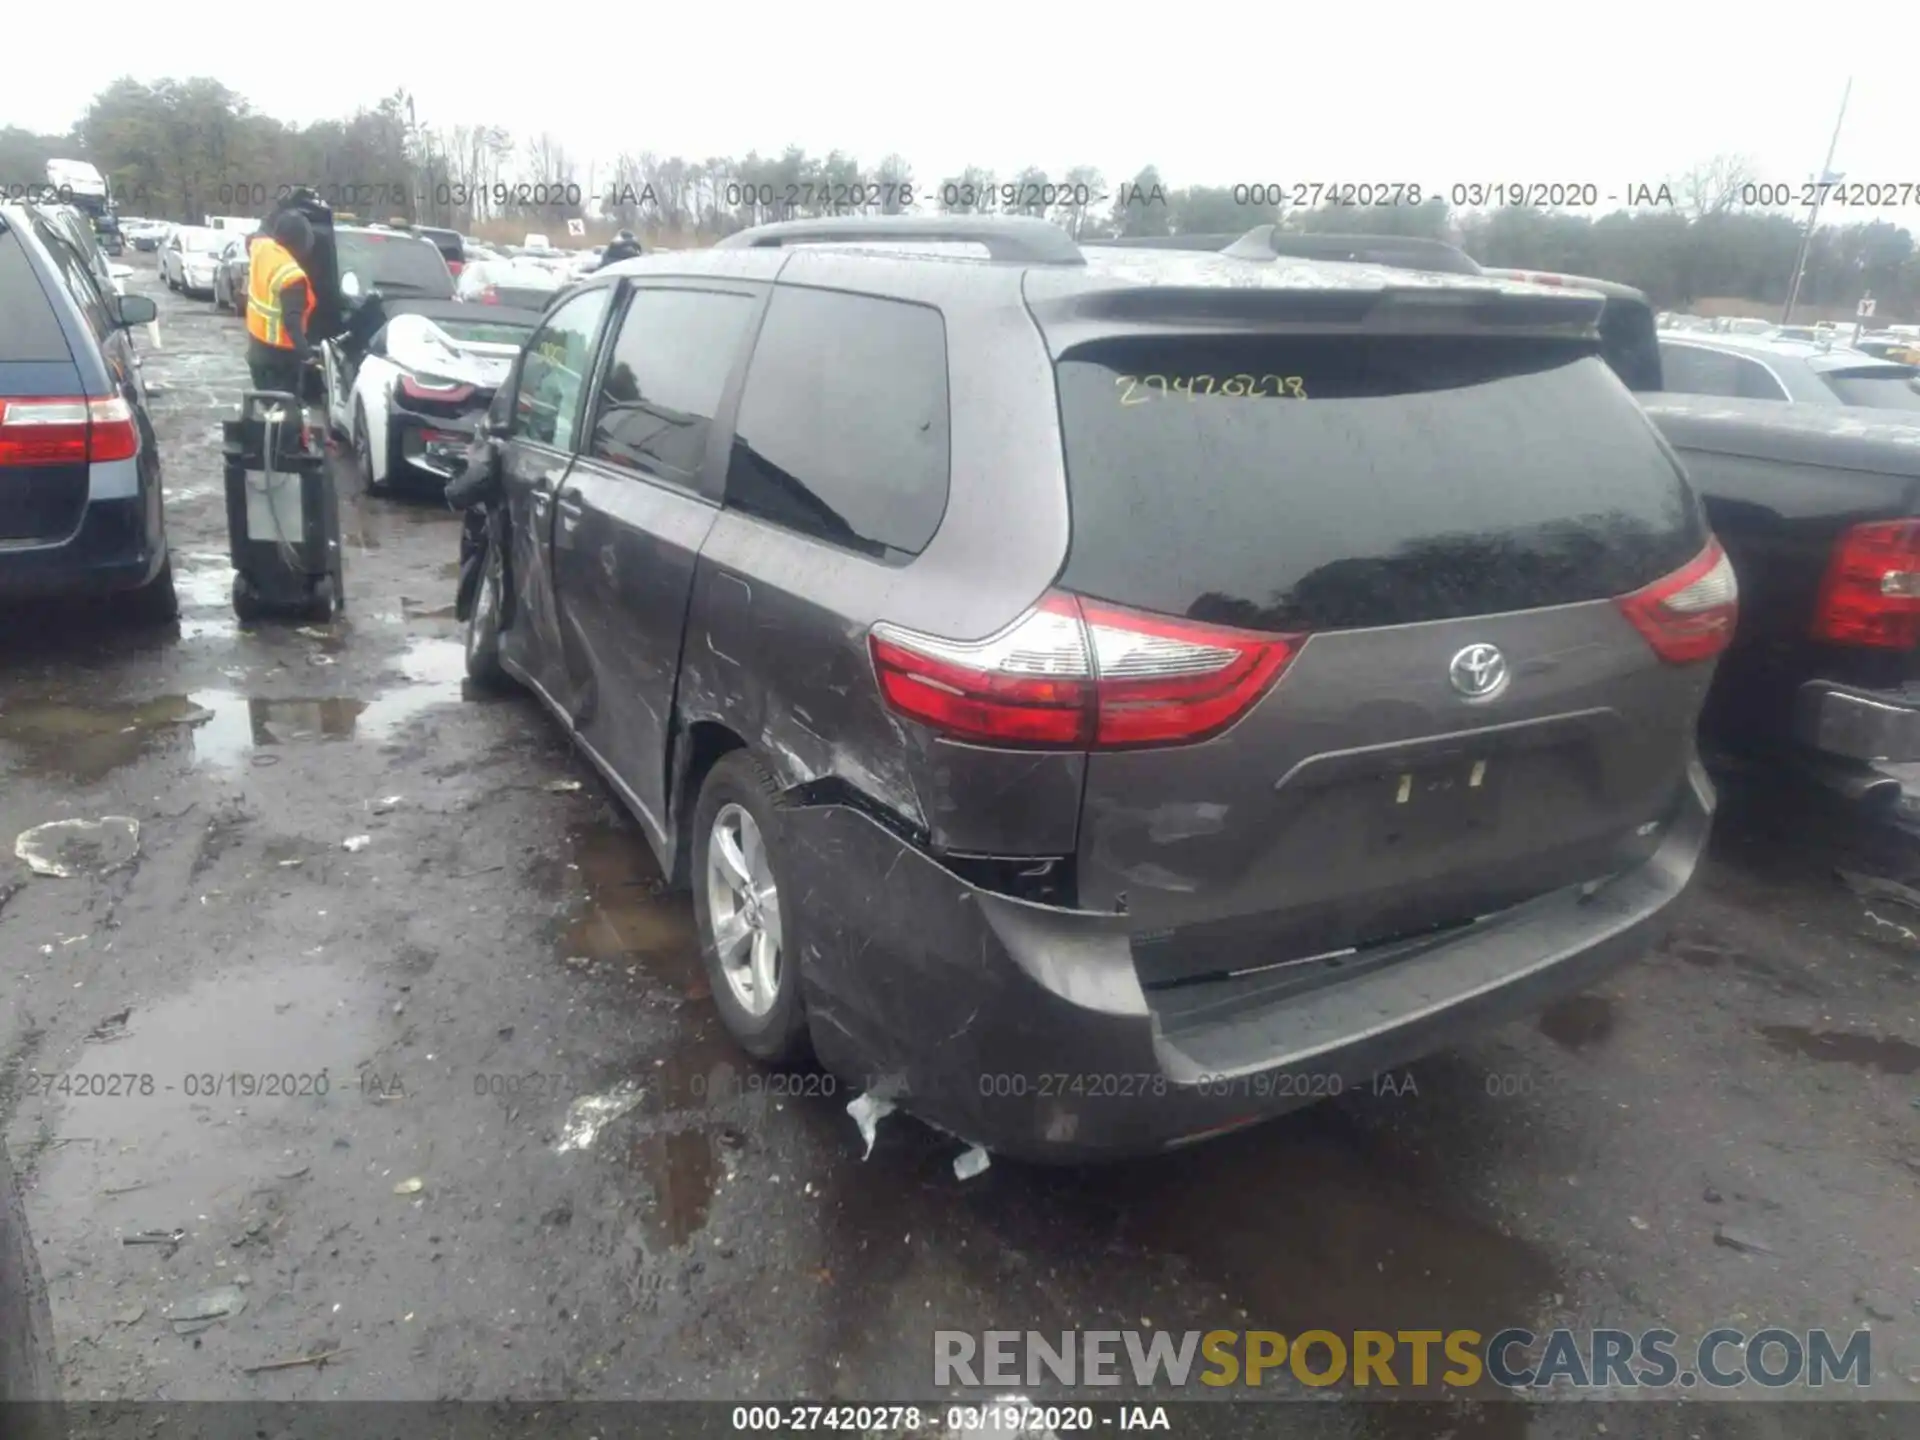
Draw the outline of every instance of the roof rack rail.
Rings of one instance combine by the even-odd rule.
[[[1042,264],[1083,265],[1085,257],[1071,236],[1054,224],[1034,217],[961,215],[930,217],[900,215],[811,219],[769,223],[737,232],[720,240],[715,248],[780,248],[791,244],[906,241],[967,242],[983,244],[992,260]]]
[[[1216,253],[1224,251],[1242,238],[1239,232],[1227,234],[1189,234],[1158,236],[1137,236],[1097,239],[1089,238],[1085,244],[1104,247],[1197,251]]]
[[[1268,259],[1281,255],[1297,258],[1355,262],[1467,275],[1483,274],[1481,266],[1462,250],[1444,242],[1421,237],[1390,235],[1347,235],[1318,232],[1288,232],[1273,224],[1256,226],[1223,252],[1233,258]]]

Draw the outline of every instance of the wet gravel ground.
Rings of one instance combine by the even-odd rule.
[[[72,1399],[927,1397],[934,1329],[1534,1327],[1873,1327],[1876,1396],[1920,1396],[1920,912],[1846,889],[1835,867],[1920,881],[1920,844],[1748,775],[1727,775],[1713,859],[1670,946],[1593,993],[1312,1111],[1169,1158],[1092,1170],[1036,1170],[1005,1162],[959,1183],[952,1143],[894,1116],[866,1161],[841,1095],[774,1097],[718,1031],[694,951],[687,899],[664,892],[644,841],[531,700],[470,694],[451,608],[458,524],[436,503],[344,496],[348,616],[326,630],[237,626],[229,608],[217,425],[245,382],[239,321],[163,291],[143,257],[134,288],[159,298],[163,349],[143,340],[184,610],[177,632],[133,634],[67,606],[0,619],[0,842],[46,820],[124,814],[140,821],[139,862],[100,877],[35,878],[0,844],[6,1136],[24,1173]],[[1455,1435],[1595,1434],[1576,1408],[1494,1403],[1454,1411]],[[1390,1406],[1288,1406],[1288,1434],[1439,1435]],[[582,1147],[567,1120],[572,1101],[625,1087],[639,1100]],[[172,1323],[227,1286],[245,1307],[187,1336]],[[1672,1433],[1772,1434],[1777,1404]],[[331,1364],[249,1373],[248,1366],[333,1351]],[[114,1074],[125,1094],[77,1093]],[[1764,1248],[1715,1243],[1726,1226]]]

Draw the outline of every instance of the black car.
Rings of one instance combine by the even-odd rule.
[[[1740,578],[1742,612],[1738,632],[1722,662],[1702,721],[1709,738],[1728,750],[1785,754],[1852,799],[1891,799],[1901,787],[1879,764],[1920,762],[1920,416],[1812,401],[1673,394],[1642,397],[1648,414],[1679,453]]]
[[[153,320],[157,311],[151,299],[103,291],[90,267],[58,228],[31,206],[0,206],[0,599],[57,594],[115,594],[136,619],[160,621],[178,613],[163,519],[161,464],[128,327]]]
[[[669,877],[688,886],[715,1006],[743,1049],[773,1063],[806,1055],[967,1141],[1056,1159],[1169,1148],[1312,1102],[1590,984],[1655,943],[1703,854],[1715,795],[1695,752],[1696,719],[1738,610],[1733,575],[1679,466],[1603,357],[1601,295],[1471,274],[1083,247],[1040,219],[871,217],[766,226],[590,275],[546,311],[488,421],[504,534],[469,606],[468,673],[523,682],[555,714],[635,814]]]

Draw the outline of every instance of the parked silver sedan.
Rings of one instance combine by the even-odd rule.
[[[1844,346],[1773,338],[1668,331],[1659,338],[1665,392],[1920,412],[1920,392],[1915,383],[1920,367],[1882,359]]]
[[[159,250],[159,274],[168,288],[184,293],[212,294],[220,249],[233,237],[228,233],[202,227],[178,226],[174,230]]]

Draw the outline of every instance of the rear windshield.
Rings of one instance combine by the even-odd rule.
[[[1589,346],[1456,337],[1123,338],[1072,350],[1057,366],[1073,527],[1065,584],[1083,593],[1168,614],[1259,629],[1335,629],[1396,624],[1543,607],[1626,593],[1683,565],[1705,544],[1705,522],[1675,463],[1627,391]]]
[[[1846,405],[1914,412],[1920,412],[1920,391],[1914,388],[1914,378],[1920,371],[1876,368],[1854,371],[1830,372],[1821,377]]]
[[[0,228],[0,362],[69,362],[72,358],[60,322],[36,276],[19,236]]]
[[[441,254],[432,244],[410,235],[338,231],[334,233],[340,273],[343,278],[350,273],[357,277],[362,295],[375,286],[395,296],[453,298],[453,279]]]
[[[531,317],[525,325],[493,322],[446,319],[435,319],[434,324],[457,342],[480,344],[521,345],[532,332],[535,322]]]

